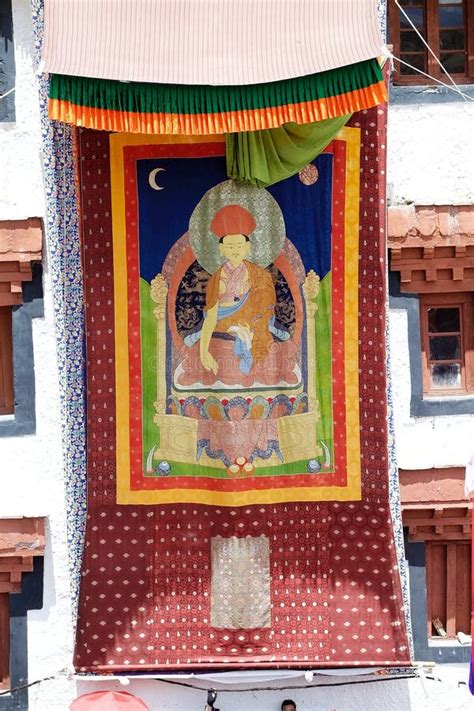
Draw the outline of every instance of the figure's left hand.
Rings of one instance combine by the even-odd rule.
[[[228,332],[235,335],[247,346],[248,350],[251,350],[252,343],[254,335],[253,331],[248,324],[240,324],[229,327]]]

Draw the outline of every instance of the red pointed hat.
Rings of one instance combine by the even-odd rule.
[[[244,208],[239,205],[228,205],[220,209],[216,214],[211,224],[211,229],[219,239],[230,234],[241,234],[249,236],[256,226],[256,222],[253,216]]]

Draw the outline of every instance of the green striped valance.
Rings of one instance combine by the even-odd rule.
[[[240,86],[191,86],[126,82],[60,75],[51,75],[49,111],[51,118],[82,126],[113,131],[162,134],[220,134],[274,128],[290,122],[303,124],[341,116],[373,106],[385,100],[386,93],[378,60],[373,59],[307,76],[263,84]]]

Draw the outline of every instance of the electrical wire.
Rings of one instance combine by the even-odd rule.
[[[15,91],[16,87],[13,87],[13,88],[6,92],[5,94],[1,95],[0,96],[0,101],[7,97],[12,93]]]
[[[292,685],[284,688],[289,690],[298,689],[310,689],[325,688],[363,684],[375,683],[385,681],[394,681],[404,679],[414,679],[418,678],[418,674],[405,674],[403,675],[390,677],[388,676],[381,676],[376,678],[357,681],[352,680],[345,682],[324,683],[300,685]],[[160,678],[153,680],[159,683],[163,682],[166,684],[188,688],[203,692],[212,691],[217,691],[218,694],[229,693],[258,692],[265,691],[274,691],[281,692],[283,687],[258,687],[241,689],[220,689],[201,687],[185,682]]]
[[[419,673],[404,673],[396,676],[380,676],[375,678],[360,680],[359,681],[352,679],[350,681],[299,685],[292,685],[284,688],[293,690],[312,689],[338,687],[360,685],[381,682],[415,679],[420,679],[423,686],[423,679],[443,683],[443,679],[437,677],[425,675],[422,678]],[[150,676],[148,680],[198,691],[207,692],[215,692],[219,694],[230,693],[235,693],[272,691],[281,692],[283,687],[259,687],[223,689],[216,690],[215,687],[201,687],[187,682],[161,678],[157,679]],[[64,669],[55,674],[32,682],[14,687],[0,692],[0,696],[9,695],[21,690],[29,688],[47,681],[54,680],[68,674],[68,670]],[[465,680],[459,680],[457,686],[466,684]],[[125,677],[133,682],[133,676]],[[116,677],[107,681],[118,681]],[[143,681],[143,675],[136,679]],[[76,675],[76,679],[81,679],[81,675]]]
[[[18,691],[29,688],[36,685],[40,684],[46,681],[57,679],[62,675],[67,673],[67,670],[62,670],[54,675],[35,680],[29,683],[23,684],[0,692],[0,696],[9,695]]]

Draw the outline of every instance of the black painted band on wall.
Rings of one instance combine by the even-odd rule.
[[[42,266],[36,263],[33,267],[33,281],[23,283],[23,304],[13,307],[12,316],[14,389],[15,407],[13,417],[7,416],[0,420],[0,437],[10,437],[34,434],[36,429],[35,402],[35,376],[32,319],[44,317],[42,281]]]
[[[28,610],[39,610],[43,608],[43,591],[44,561],[43,557],[35,556],[33,571],[22,575],[22,585],[20,593],[10,593],[9,597],[10,627],[10,680],[11,688],[23,686],[29,682],[28,657],[27,618]],[[12,693],[0,695],[0,711],[27,711],[29,705],[28,688],[22,688]]]

